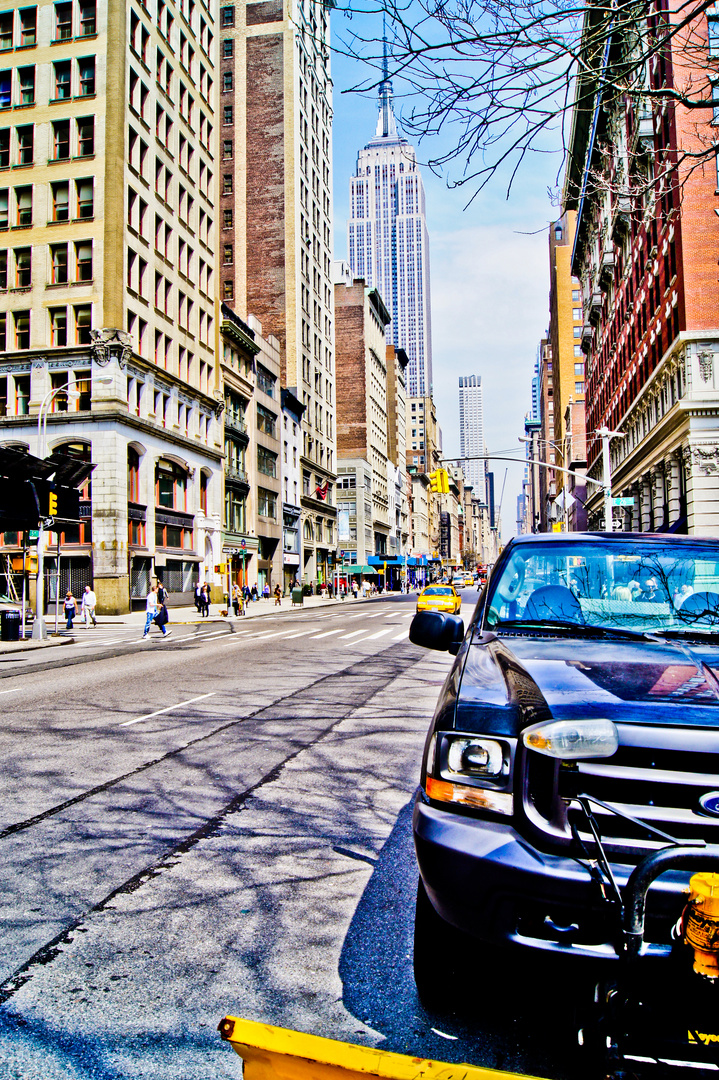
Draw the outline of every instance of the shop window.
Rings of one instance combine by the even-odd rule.
[[[187,475],[184,469],[172,462],[163,460],[157,463],[155,471],[156,506],[171,509],[186,511],[186,506]]]

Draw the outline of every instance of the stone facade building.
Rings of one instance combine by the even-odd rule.
[[[215,5],[128,0],[110,7],[87,0],[10,10],[3,41],[9,75],[4,128],[0,130],[0,168],[7,186],[0,189],[0,231],[6,230],[8,244],[0,253],[0,351],[4,353],[0,383],[0,441],[37,451],[37,414],[48,412],[47,448],[72,454],[97,465],[82,499],[80,523],[67,522],[48,537],[46,594],[53,595],[59,539],[60,589],[94,584],[100,612],[122,612],[144,597],[154,576],[162,579],[173,594],[189,595],[198,579],[219,585],[222,482],[222,397],[217,363],[219,314],[215,296],[218,138],[216,126],[218,38],[214,30],[219,11]],[[9,553],[20,537],[5,535],[3,551]]]
[[[300,499],[302,476],[300,464],[302,449],[302,437],[301,426],[304,407],[290,390],[282,389],[283,451],[282,459],[283,513],[283,579],[284,593],[288,594],[294,580],[299,582],[301,575],[300,566],[301,544],[301,506]]]
[[[336,515],[333,492],[336,473],[333,331],[332,238],[332,86],[329,55],[329,7],[315,0],[295,0],[284,6],[277,0],[222,8],[220,36],[221,196],[220,237],[223,299],[241,313],[252,312],[279,344],[281,382],[302,404],[302,555],[299,573],[307,583],[320,584],[330,579],[334,560]]]

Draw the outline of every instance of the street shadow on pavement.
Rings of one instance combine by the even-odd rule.
[[[442,1005],[434,1011],[424,1005],[417,994],[412,967],[414,911],[418,876],[413,850],[411,801],[403,808],[376,861],[375,869],[357,906],[343,944],[339,966],[343,989],[343,1004],[351,1014],[383,1036],[381,1049],[457,1063],[461,1062],[558,1080],[572,1080],[577,1074],[571,1063],[570,1050],[562,1036],[551,997],[555,976],[548,974],[528,989],[524,981],[527,973],[520,958],[508,958],[504,971],[482,963],[481,948],[468,943],[467,961],[476,964],[477,994],[457,1000],[446,971],[436,972]],[[556,1042],[547,1036],[550,1028],[557,1036]]]

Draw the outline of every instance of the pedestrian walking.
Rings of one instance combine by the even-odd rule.
[[[66,628],[69,630],[73,629],[73,620],[76,615],[77,606],[75,598],[70,591],[67,591],[64,603],[64,612],[66,619]]]
[[[236,618],[238,617],[240,612],[240,607],[242,603],[242,593],[238,584],[234,583],[232,590],[232,604]]]
[[[159,581],[157,589],[157,597],[159,605],[166,604],[169,594],[161,581]]]
[[[251,593],[252,597],[252,601],[255,602],[259,600],[259,597],[257,583],[254,583],[252,587]]]
[[[142,640],[147,640],[153,621],[157,624],[163,636],[165,637],[171,634],[171,630],[166,630],[166,624],[169,619],[165,603],[159,605],[158,598],[158,585],[153,585],[146,599],[146,620]]]
[[[281,589],[279,583],[275,587],[274,592],[275,602],[275,606],[281,606]]]
[[[201,611],[201,587],[198,581],[195,587],[194,592],[194,601],[197,612],[200,613]]]
[[[97,601],[96,595],[89,585],[86,585],[81,601],[81,608],[84,618],[85,628],[88,628],[90,620],[94,628],[97,626],[95,610]]]
[[[270,598],[270,588],[269,583],[266,582],[263,588],[262,592],[263,598],[269,600]]]
[[[249,585],[245,584],[243,588],[243,596],[246,606],[251,600],[251,591]]]
[[[203,584],[201,591],[201,615],[204,617],[209,617],[210,609],[210,593],[208,584]]]
[[[357,601],[359,590],[358,585],[356,579],[352,579],[352,588],[353,598]]]

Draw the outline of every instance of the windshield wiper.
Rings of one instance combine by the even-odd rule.
[[[669,638],[674,637],[682,637],[694,636],[703,639],[714,636],[719,637],[719,626],[712,628],[689,627],[679,628],[675,627],[661,632]]]
[[[661,641],[662,637],[656,632],[649,630],[642,631],[625,628],[598,626],[576,623],[569,623],[561,621],[520,619],[521,620],[501,621],[491,628],[497,633],[507,629],[519,629],[523,628],[557,630],[563,630],[582,636],[603,638],[616,637],[638,640]]]

